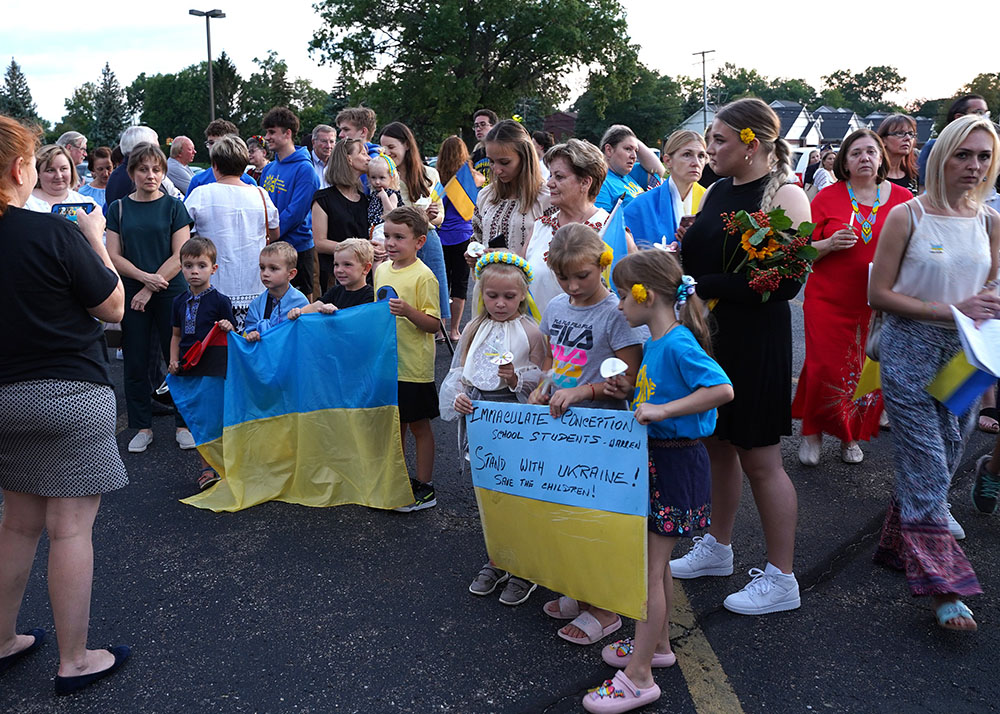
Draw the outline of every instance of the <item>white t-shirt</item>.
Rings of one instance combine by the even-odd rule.
[[[59,201],[54,201],[50,203],[45,199],[38,198],[34,194],[30,195],[24,206],[25,209],[37,212],[46,213],[51,213],[52,206],[58,203],[91,203],[99,207],[97,203],[92,197],[81,194],[73,190],[69,190],[66,198]]]
[[[258,187],[242,184],[235,186],[215,182],[198,186],[185,198],[185,204],[194,224],[192,232],[212,240],[217,248],[219,270],[212,276],[211,284],[219,291],[231,299],[235,307],[244,303],[248,304],[264,290],[259,275],[259,253],[266,244],[265,217],[265,204],[267,215],[267,226],[276,230],[279,225],[279,214],[268,193]]]

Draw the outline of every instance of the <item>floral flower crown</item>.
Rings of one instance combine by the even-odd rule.
[[[479,279],[483,270],[490,264],[498,264],[502,263],[512,265],[518,268],[524,272],[527,282],[531,283],[533,279],[533,272],[529,263],[523,258],[515,254],[504,251],[492,251],[485,254],[477,260],[474,271],[477,279]]]
[[[267,150],[267,145],[264,138],[259,135],[253,135],[249,137],[248,142],[253,141],[257,143],[262,149]]]
[[[756,137],[755,132],[750,128],[749,127],[742,129],[739,133],[740,139],[744,144],[749,145]]]
[[[393,159],[386,153],[380,149],[378,155],[378,157],[385,160],[389,170],[390,177],[396,176],[397,172],[397,168],[395,163]]]

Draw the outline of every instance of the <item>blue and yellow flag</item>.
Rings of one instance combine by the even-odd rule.
[[[628,249],[623,200],[620,198],[614,207],[608,219],[603,226],[600,234],[606,246],[612,250],[612,263],[605,268],[603,274],[609,288],[614,294],[616,290],[610,277],[616,263],[627,255]]]
[[[927,392],[956,415],[963,415],[988,388],[995,384],[997,377],[987,372],[978,369],[969,363],[964,351],[957,354],[937,375],[927,387]]]
[[[472,220],[479,190],[476,184],[469,166],[466,162],[448,182],[445,187],[445,191],[449,199],[464,220]]]
[[[430,199],[432,203],[436,203],[442,201],[446,194],[444,186],[438,180],[431,190]]]
[[[647,515],[649,511],[649,478],[646,428],[638,423],[630,412],[573,407],[561,417],[551,417],[547,406],[476,401],[474,413],[466,418],[472,474],[488,555],[498,567],[577,599],[638,619],[647,617]]]
[[[227,377],[168,377],[171,393],[204,458],[224,479],[209,490],[182,501],[187,504],[215,511],[235,511],[272,500],[311,506],[359,504],[387,510],[413,501],[399,436],[395,318],[390,314],[387,301],[340,310],[332,315],[310,314],[278,325],[253,344],[230,332]]]

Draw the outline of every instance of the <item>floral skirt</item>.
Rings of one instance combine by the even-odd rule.
[[[696,440],[661,440],[649,439],[650,510],[648,521],[648,530],[656,534],[671,537],[693,537],[694,531],[707,528],[710,524],[711,506],[711,472],[707,451],[701,442]]]

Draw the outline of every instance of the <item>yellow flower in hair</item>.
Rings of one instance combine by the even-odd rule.
[[[755,134],[751,128],[745,128],[740,131],[740,138],[743,143],[748,145],[756,138]]]
[[[635,302],[639,304],[642,304],[646,302],[648,298],[648,293],[646,287],[640,283],[635,283],[631,289],[631,294]]]
[[[613,260],[613,252],[610,247],[606,247],[606,248],[602,253],[599,260],[599,264],[602,269],[606,268],[612,264]]]

